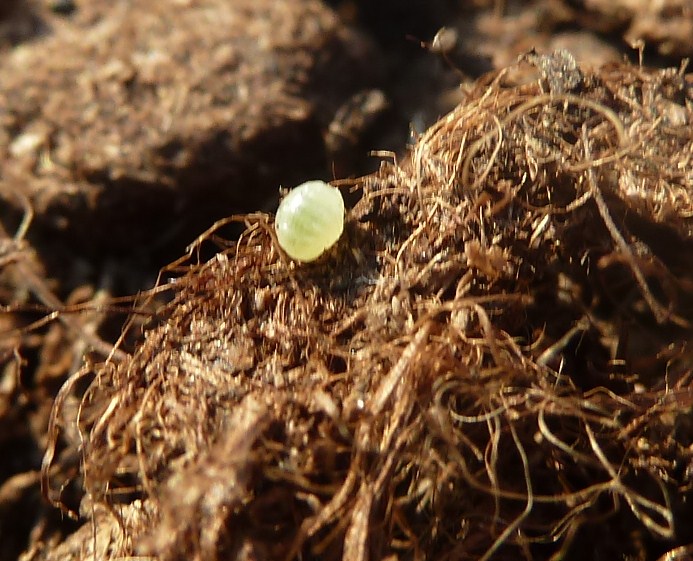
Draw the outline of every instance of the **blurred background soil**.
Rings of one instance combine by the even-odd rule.
[[[0,305],[0,561],[30,558],[35,536],[63,536],[76,526],[41,498],[39,474],[53,399],[64,381],[86,360],[103,360],[119,335],[131,303],[113,300],[152,287],[161,268],[185,253],[187,245],[217,220],[233,214],[276,209],[280,189],[311,178],[340,179],[377,171],[382,157],[403,157],[416,138],[462,99],[460,86],[513,63],[530,50],[546,53],[567,48],[579,62],[592,67],[623,59],[657,68],[680,67],[693,53],[693,7],[689,0],[543,0],[529,1],[377,0],[148,0],[5,0],[0,6]],[[107,302],[108,309],[80,308],[81,303]],[[693,79],[687,74],[688,98],[693,97]],[[60,309],[59,318],[45,315]]]

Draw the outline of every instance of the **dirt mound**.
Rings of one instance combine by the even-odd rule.
[[[652,558],[692,541],[693,446],[690,323],[693,300],[692,106],[683,71],[651,71],[627,65],[611,65],[594,72],[580,69],[566,52],[549,56],[528,55],[520,65],[486,76],[467,92],[465,101],[420,138],[405,162],[383,163],[379,173],[340,185],[357,196],[339,243],[316,263],[298,266],[278,250],[270,215],[239,217],[248,227],[238,242],[224,242],[209,231],[199,242],[220,244],[220,252],[211,261],[167,270],[173,297],[132,356],[84,368],[63,387],[56,402],[44,472],[47,494],[64,509],[81,512],[85,526],[56,549],[37,552],[35,559],[84,559],[150,555],[158,559],[547,559],[561,551],[571,558]],[[80,462],[78,486],[69,486],[71,462]]]
[[[179,235],[180,248],[215,219],[245,209],[261,208],[276,195],[278,184],[330,172],[326,135],[336,111],[362,89],[373,85],[380,72],[379,63],[367,40],[345,27],[333,12],[316,0],[302,3],[240,0],[231,7],[225,0],[205,0],[176,8],[167,0],[136,2],[125,0],[84,2],[73,17],[55,22],[50,31],[8,53],[0,69],[0,159],[3,163],[0,193],[20,193],[30,200],[36,216],[35,225],[63,236],[73,250],[89,253],[146,251]],[[7,204],[17,205],[16,197],[7,197]]]
[[[625,42],[635,45],[648,45],[664,56],[690,56],[693,52],[693,14],[690,3],[686,0],[663,0],[657,3],[646,0],[580,0],[574,1],[560,0],[555,3],[551,11],[566,22],[578,23],[588,29],[593,29],[603,33],[614,33],[621,34]]]

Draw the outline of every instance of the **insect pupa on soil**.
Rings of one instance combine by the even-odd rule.
[[[295,187],[281,202],[276,214],[275,227],[280,247],[294,260],[306,262],[315,260],[338,241],[342,233],[344,225],[344,201],[338,189],[320,180],[312,180]]]

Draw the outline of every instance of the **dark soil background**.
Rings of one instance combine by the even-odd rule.
[[[584,68],[597,68],[605,63],[628,61],[649,68],[682,68],[693,53],[693,7],[689,0],[539,0],[535,1],[369,0],[149,0],[5,0],[0,11],[0,409],[0,561],[61,558],[50,553],[80,526],[42,497],[40,471],[49,440],[48,426],[53,402],[61,387],[84,364],[131,352],[152,315],[171,295],[154,295],[131,316],[134,295],[153,286],[161,269],[187,252],[185,248],[216,221],[228,216],[276,209],[281,189],[309,179],[350,179],[377,171],[382,161],[405,160],[421,135],[463,99],[461,86],[514,63],[523,55],[567,49]],[[55,451],[67,508],[80,512],[79,463],[60,443]],[[655,559],[667,548],[646,534],[635,534],[626,559]],[[214,235],[230,240],[242,233],[243,222],[220,227]],[[693,77],[684,71],[684,98],[693,99]],[[108,558],[106,551],[87,556],[71,550],[63,558]],[[112,347],[129,317],[130,329],[116,352]],[[237,553],[238,559],[265,559],[260,553]],[[668,238],[657,230],[651,237],[666,246]],[[214,253],[206,246],[198,251],[203,261]],[[691,559],[684,550],[671,560]],[[242,444],[225,443],[232,454]],[[74,381],[86,388],[92,378]]]

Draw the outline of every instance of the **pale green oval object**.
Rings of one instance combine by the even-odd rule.
[[[296,187],[281,201],[276,214],[275,227],[280,247],[293,259],[306,262],[315,260],[338,241],[343,231],[344,221],[344,202],[339,190],[320,180],[314,180],[302,184]]]

